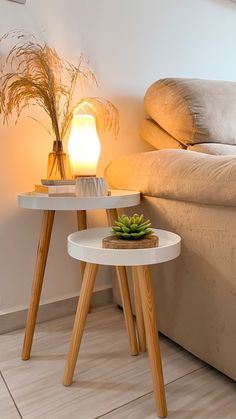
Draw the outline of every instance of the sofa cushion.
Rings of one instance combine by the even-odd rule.
[[[221,144],[213,143],[203,143],[201,144],[197,144],[189,146],[188,146],[187,150],[203,153],[215,155],[236,155],[236,145]]]
[[[121,189],[126,189],[137,190],[146,195],[162,198],[178,200],[203,204],[209,204],[231,206],[236,206],[236,156],[211,156],[206,154],[193,152],[186,150],[160,150],[130,155],[113,161],[108,167],[106,171],[106,177],[111,187]]]
[[[140,134],[143,139],[157,149],[169,149],[184,148],[185,146],[174,138],[169,134],[154,121],[149,119],[144,119],[141,124],[140,129]]]
[[[193,79],[167,78],[158,81],[151,85],[147,91],[144,100],[145,111],[166,131],[173,137],[182,143],[189,145],[197,143],[208,142],[231,144],[236,144],[236,82],[204,80]]]

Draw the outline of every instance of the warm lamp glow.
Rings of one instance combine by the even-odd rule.
[[[101,150],[100,141],[96,129],[95,118],[91,115],[79,114],[75,115],[72,121],[72,125],[68,142],[68,151],[70,155],[71,160],[74,174],[78,176],[87,176],[96,175],[96,170]]]

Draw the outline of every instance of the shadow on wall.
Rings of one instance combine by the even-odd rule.
[[[0,281],[1,294],[0,309],[8,308],[27,305],[30,293],[36,255],[41,222],[41,211],[24,210],[19,208],[10,211],[1,226],[0,255],[1,276]],[[65,288],[68,295],[80,286],[79,273],[79,266],[67,255],[67,235],[77,228],[75,212],[66,212],[62,211],[56,213],[50,247],[47,266],[45,276],[45,285],[43,295],[47,294],[47,298],[56,297],[65,293]],[[70,278],[68,281],[68,274]]]
[[[232,12],[234,9],[236,14],[236,1],[236,0],[211,0],[211,2],[220,4],[221,5],[224,7],[227,7],[228,9],[232,9]],[[233,4],[234,2],[235,4]]]
[[[119,97],[115,97],[109,98],[119,110],[120,122],[120,130],[116,141],[111,135],[102,136],[101,141],[101,156],[98,167],[98,175],[102,175],[105,169],[111,161],[116,159],[116,158],[135,153],[153,150],[153,148],[140,138],[139,129],[141,121],[144,117],[145,114],[143,108],[143,97],[137,97],[121,96]]]

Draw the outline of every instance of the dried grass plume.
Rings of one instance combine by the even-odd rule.
[[[1,67],[0,84],[0,113],[2,114],[4,124],[8,121],[9,117],[15,114],[17,123],[23,109],[31,105],[38,105],[45,111],[49,118],[50,122],[49,127],[45,127],[47,130],[57,142],[62,141],[65,137],[70,127],[74,112],[89,113],[93,115],[96,119],[97,127],[99,132],[106,131],[112,131],[117,138],[119,126],[119,117],[117,109],[112,103],[105,99],[98,97],[88,97],[84,98],[76,96],[78,89],[82,90],[83,88],[97,83],[95,76],[89,67],[85,55],[81,54],[77,65],[72,64],[60,57],[55,49],[51,47],[45,42],[39,42],[34,35],[21,31],[14,30],[3,35],[0,39],[0,46],[7,43],[13,43],[3,62]]]

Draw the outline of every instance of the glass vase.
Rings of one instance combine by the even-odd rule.
[[[49,154],[48,158],[47,175],[47,179],[52,180],[59,180],[72,179],[73,177],[72,168],[69,154],[63,151],[63,146],[62,141],[54,141],[53,144],[53,151]]]

